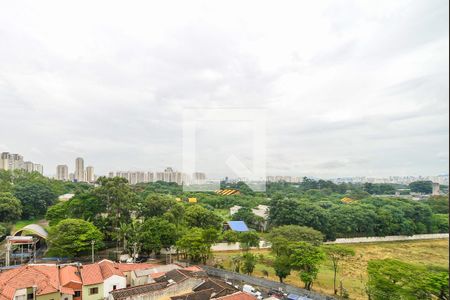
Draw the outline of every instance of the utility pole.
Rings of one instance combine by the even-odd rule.
[[[7,248],[5,262],[6,266],[10,266],[10,255],[11,247],[11,243],[7,237],[7,242],[6,246]]]
[[[92,248],[92,263],[96,263],[95,262],[94,250],[95,240],[92,240],[91,242]]]
[[[33,243],[33,263],[36,263],[36,246],[37,240],[34,240]]]
[[[132,259],[133,263],[134,263],[136,259],[137,251],[137,244],[135,241],[133,244],[133,261]]]

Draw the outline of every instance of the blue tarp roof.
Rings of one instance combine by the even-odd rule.
[[[240,221],[228,221],[228,224],[231,230],[239,232],[245,232],[249,231],[249,229],[245,223],[246,222]]]

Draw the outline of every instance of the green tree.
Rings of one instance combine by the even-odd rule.
[[[231,257],[231,261],[234,272],[239,273],[240,273],[242,265],[242,260],[243,262],[242,255],[238,254]]]
[[[22,217],[28,219],[44,216],[48,207],[54,204],[58,196],[52,191],[48,185],[38,182],[26,181],[14,186],[14,196],[21,201],[23,210]]]
[[[153,217],[161,217],[172,208],[177,205],[175,198],[171,196],[161,194],[151,193],[145,199],[140,206],[139,211],[140,209],[140,215],[146,218]]]
[[[6,236],[7,234],[8,236],[9,231],[7,227],[6,227],[2,224],[0,224],[0,241],[2,241]]]
[[[185,219],[188,226],[191,227],[206,228],[213,227],[219,229],[221,228],[223,220],[213,212],[199,205],[192,205],[187,208],[185,214]]]
[[[268,240],[271,241],[281,237],[286,239],[287,241],[294,242],[298,242],[302,241],[309,242],[315,245],[319,245],[323,242],[324,238],[323,234],[321,232],[309,227],[294,225],[283,225],[285,226],[276,227],[272,229],[268,235]]]
[[[69,217],[69,212],[68,208],[69,206],[69,202],[59,202],[54,205],[48,208],[47,211],[45,219],[49,221],[49,225],[52,226],[56,225],[59,221],[63,220]]]
[[[226,231],[222,234],[222,236],[223,240],[228,243],[235,243],[239,241],[239,234],[237,232],[230,230]]]
[[[140,229],[139,239],[142,246],[142,249],[148,253],[154,252],[155,253],[159,253],[162,248],[168,249],[176,243],[178,237],[177,230],[176,226],[164,219],[156,217],[152,217],[154,218],[147,219],[142,225]]]
[[[232,220],[237,221],[243,221],[250,227],[256,229],[258,229],[258,220],[257,216],[253,213],[251,209],[247,207],[242,207],[242,208],[232,216]]]
[[[216,229],[212,227],[208,228],[203,230],[203,237],[206,242],[211,245],[215,243],[219,240],[220,236],[220,232]]]
[[[59,222],[56,226],[50,227],[48,240],[50,248],[49,249],[49,254],[59,256],[75,257],[91,249],[91,241],[95,241],[95,247],[98,249],[103,246],[103,235],[92,223],[79,219],[67,219]]]
[[[275,272],[279,279],[280,283],[283,283],[284,279],[291,274],[291,262],[289,256],[285,255],[278,255],[280,256],[276,256],[275,261],[274,259],[273,265]]]
[[[126,179],[117,177],[111,178],[101,177],[96,181],[99,185],[94,191],[94,195],[105,205],[108,217],[111,221],[112,228],[109,230],[114,231],[118,230],[120,223],[125,222],[130,222],[131,218],[131,213],[136,210],[137,196],[130,187]],[[118,244],[119,240],[117,240]]]
[[[207,259],[211,256],[211,248],[212,244],[207,242],[205,238],[204,230],[197,228],[191,228],[177,241],[176,245],[179,250],[183,253],[193,262],[197,263],[199,262],[206,263]]]
[[[413,192],[427,194],[431,194],[432,192],[432,182],[430,181],[416,181],[409,184],[409,187],[412,193]]]
[[[0,192],[0,223],[5,222],[14,222],[21,218],[22,211],[22,206],[20,200],[17,199],[12,193],[6,192]]]
[[[249,252],[242,254],[242,270],[245,274],[250,275],[252,274],[256,265],[257,261],[257,257],[253,254]]]
[[[256,232],[252,231],[247,231],[249,232],[242,232],[239,234],[239,238],[240,246],[243,251],[247,252],[253,247],[259,247],[260,238],[258,234]]]
[[[447,214],[434,214],[432,217],[432,233],[448,233],[449,231],[449,215]]]
[[[388,300],[393,299],[448,299],[449,295],[448,291],[449,287],[448,282],[448,269],[440,268],[419,266],[392,259],[387,259],[383,260],[371,260],[368,264],[368,273],[369,277],[368,284],[368,295],[372,300],[384,299]]]
[[[449,197],[447,196],[433,196],[425,200],[422,202],[428,205],[429,205],[433,212],[433,213],[440,214],[448,214],[449,212]]]
[[[80,218],[86,220],[91,221],[95,224],[98,219],[98,216],[102,213],[106,213],[107,211],[106,203],[104,202],[98,197],[91,192],[83,192],[75,195],[72,199],[68,201],[68,211],[70,216],[74,218]]]
[[[338,245],[325,245],[323,247],[325,251],[325,252],[330,259],[333,265],[334,276],[333,280],[334,288],[334,294],[337,294],[337,275],[339,267],[340,262],[346,258],[355,255],[355,253],[353,249],[344,246]]]
[[[317,276],[319,269],[318,267],[320,262],[324,259],[324,255],[321,249],[318,247],[306,242],[299,242],[294,244],[292,249],[292,253],[290,257],[291,263],[292,268],[299,272],[300,279],[304,282],[306,290],[311,290],[312,285]]]
[[[174,206],[170,207],[168,211],[167,211],[163,214],[163,218],[176,225],[178,227],[177,228],[183,225],[184,219],[185,209],[183,205],[177,202]]]

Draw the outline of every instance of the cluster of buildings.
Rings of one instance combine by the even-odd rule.
[[[297,176],[267,176],[266,181],[269,182],[281,182],[294,183],[298,183],[302,182],[302,178]]]
[[[103,260],[97,263],[82,265],[78,263],[65,265],[45,264],[31,264],[0,272],[0,300],[147,300],[207,300],[211,299],[222,300],[255,300],[255,297],[240,291],[235,287],[221,280],[211,278],[200,268],[195,266],[189,267],[183,267],[176,264],[164,265],[128,263],[117,263],[107,260]]]
[[[393,176],[381,178],[360,176],[362,177],[347,177],[335,178],[330,180],[337,184],[342,183],[376,183],[397,184],[402,184],[407,185],[413,182],[418,181],[431,181],[435,183],[439,183],[441,185],[449,185],[449,175],[440,175],[436,176]]]
[[[0,170],[23,170],[27,172],[37,172],[41,174],[43,174],[43,165],[41,164],[37,164],[30,161],[24,161],[24,157],[23,156],[19,154],[15,154],[7,152],[2,152],[0,158]]]
[[[90,166],[85,167],[83,158],[76,158],[75,163],[75,169],[74,173],[69,173],[69,169],[67,165],[58,165],[56,168],[56,179],[64,181],[69,181],[84,182],[93,183],[97,180],[94,171],[94,167]]]
[[[198,184],[204,183],[206,179],[206,174],[199,172],[193,173],[191,177],[187,174],[173,170],[170,166],[162,172],[158,172],[154,173],[153,172],[131,171],[125,171],[109,172],[108,177],[121,177],[127,179],[130,184],[145,183],[160,181],[172,183],[177,183],[178,185],[189,184],[193,183]]]

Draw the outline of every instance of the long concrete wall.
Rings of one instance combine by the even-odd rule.
[[[214,244],[211,248],[211,251],[215,252],[226,251],[239,251],[241,250],[240,243],[216,243],[218,244]],[[270,243],[269,243],[265,241],[260,241],[259,249],[270,249],[271,246]]]
[[[410,236],[396,236],[374,237],[369,237],[347,238],[339,238],[334,241],[327,242],[324,244],[343,244],[362,243],[385,242],[401,241],[418,240],[443,239],[449,239],[449,233],[442,233],[440,234],[422,234]],[[230,251],[241,251],[240,243],[217,243],[212,246],[211,249],[212,252]],[[270,243],[261,240],[259,249],[270,249],[271,247]]]
[[[410,236],[396,236],[374,237],[369,237],[347,238],[339,238],[334,241],[330,242],[326,242],[326,244],[341,244],[362,243],[385,242],[401,241],[418,240],[442,239],[449,239],[449,233],[442,233],[440,234],[422,234]]]

